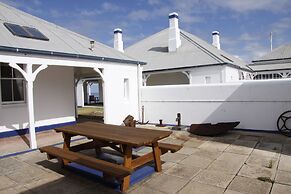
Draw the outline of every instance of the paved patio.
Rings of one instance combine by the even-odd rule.
[[[178,152],[173,154],[169,153],[162,156],[163,164],[163,171],[160,173],[155,173],[145,179],[141,182],[132,186],[128,193],[133,194],[146,193],[144,194],[161,193],[209,193],[214,194],[218,193],[235,194],[239,193],[262,194],[286,194],[291,192],[291,139],[278,134],[252,132],[232,131],[225,136],[209,138],[192,135],[185,131],[176,131],[173,135],[163,141],[178,144],[182,144],[185,146]],[[36,193],[119,193],[81,174],[78,174],[67,169],[61,169],[55,160],[48,161],[45,154],[35,151],[0,159],[0,193],[26,193],[24,194]],[[20,137],[0,139],[0,155],[22,150],[27,149],[27,146]],[[43,145],[53,144],[61,142],[61,134],[58,134],[53,131],[38,133],[38,140]],[[145,148],[136,153],[144,153],[150,150]],[[86,140],[82,139],[74,142],[75,145]]]

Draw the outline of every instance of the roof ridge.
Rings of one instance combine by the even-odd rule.
[[[198,43],[194,40],[181,31],[180,30],[180,34],[188,41],[196,46],[202,51],[211,57],[215,60],[219,62],[219,63],[223,63],[226,61],[224,61],[213,53],[204,47],[200,44]]]

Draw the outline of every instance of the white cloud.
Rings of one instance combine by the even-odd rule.
[[[290,0],[244,0],[207,0],[209,6],[216,6],[230,9],[237,12],[259,11],[261,10],[275,12],[280,12],[285,11],[290,9],[291,4]]]
[[[112,12],[117,11],[122,9],[116,5],[111,3],[106,2],[101,5],[103,6],[101,6],[103,11],[108,12]]]

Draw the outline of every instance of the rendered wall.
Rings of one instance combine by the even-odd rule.
[[[277,130],[276,123],[280,114],[287,110],[291,110],[291,79],[289,80],[272,80],[248,81],[233,83],[198,85],[162,86],[151,86],[142,88],[142,103],[145,108],[145,121],[149,120],[152,123],[158,123],[158,119],[163,119],[164,123],[171,124],[175,124],[176,115],[179,111],[182,116],[182,124],[187,125],[194,123],[204,123],[209,122],[214,123],[232,121],[240,121],[238,128],[261,130]]]
[[[74,72],[72,67],[49,66],[48,68],[39,73],[34,83],[34,98],[35,114],[36,126],[40,126],[56,124],[70,122],[75,121],[74,96]],[[13,105],[0,105],[0,132],[10,131],[12,130],[23,129],[28,127],[28,117],[27,104],[15,104]]]
[[[222,66],[208,66],[210,67],[192,68],[194,69],[190,71],[191,81],[192,84],[205,84],[206,82],[206,77],[210,77],[211,81],[211,83],[221,83],[222,81],[221,73],[223,68]]]
[[[126,65],[124,64],[119,66],[115,65],[109,68],[104,69],[103,73],[105,80],[104,79],[103,90],[104,118],[104,122],[108,124],[115,124],[120,125],[126,116],[130,114],[138,120],[138,80],[137,65]],[[124,93],[125,87],[124,83],[124,79],[128,79],[129,83],[128,92],[128,98],[125,98]]]

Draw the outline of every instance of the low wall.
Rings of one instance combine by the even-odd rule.
[[[176,114],[181,112],[183,125],[189,125],[193,123],[202,123],[209,122],[214,123],[232,121],[240,121],[240,125],[236,128],[273,131],[277,130],[277,120],[281,113],[287,110],[291,110],[291,79],[287,80],[266,80],[246,81],[235,83],[196,85],[155,86],[150,86],[142,87],[142,103],[145,109],[145,121],[149,121],[157,124],[159,119],[163,119],[163,122],[169,124],[176,124]]]

